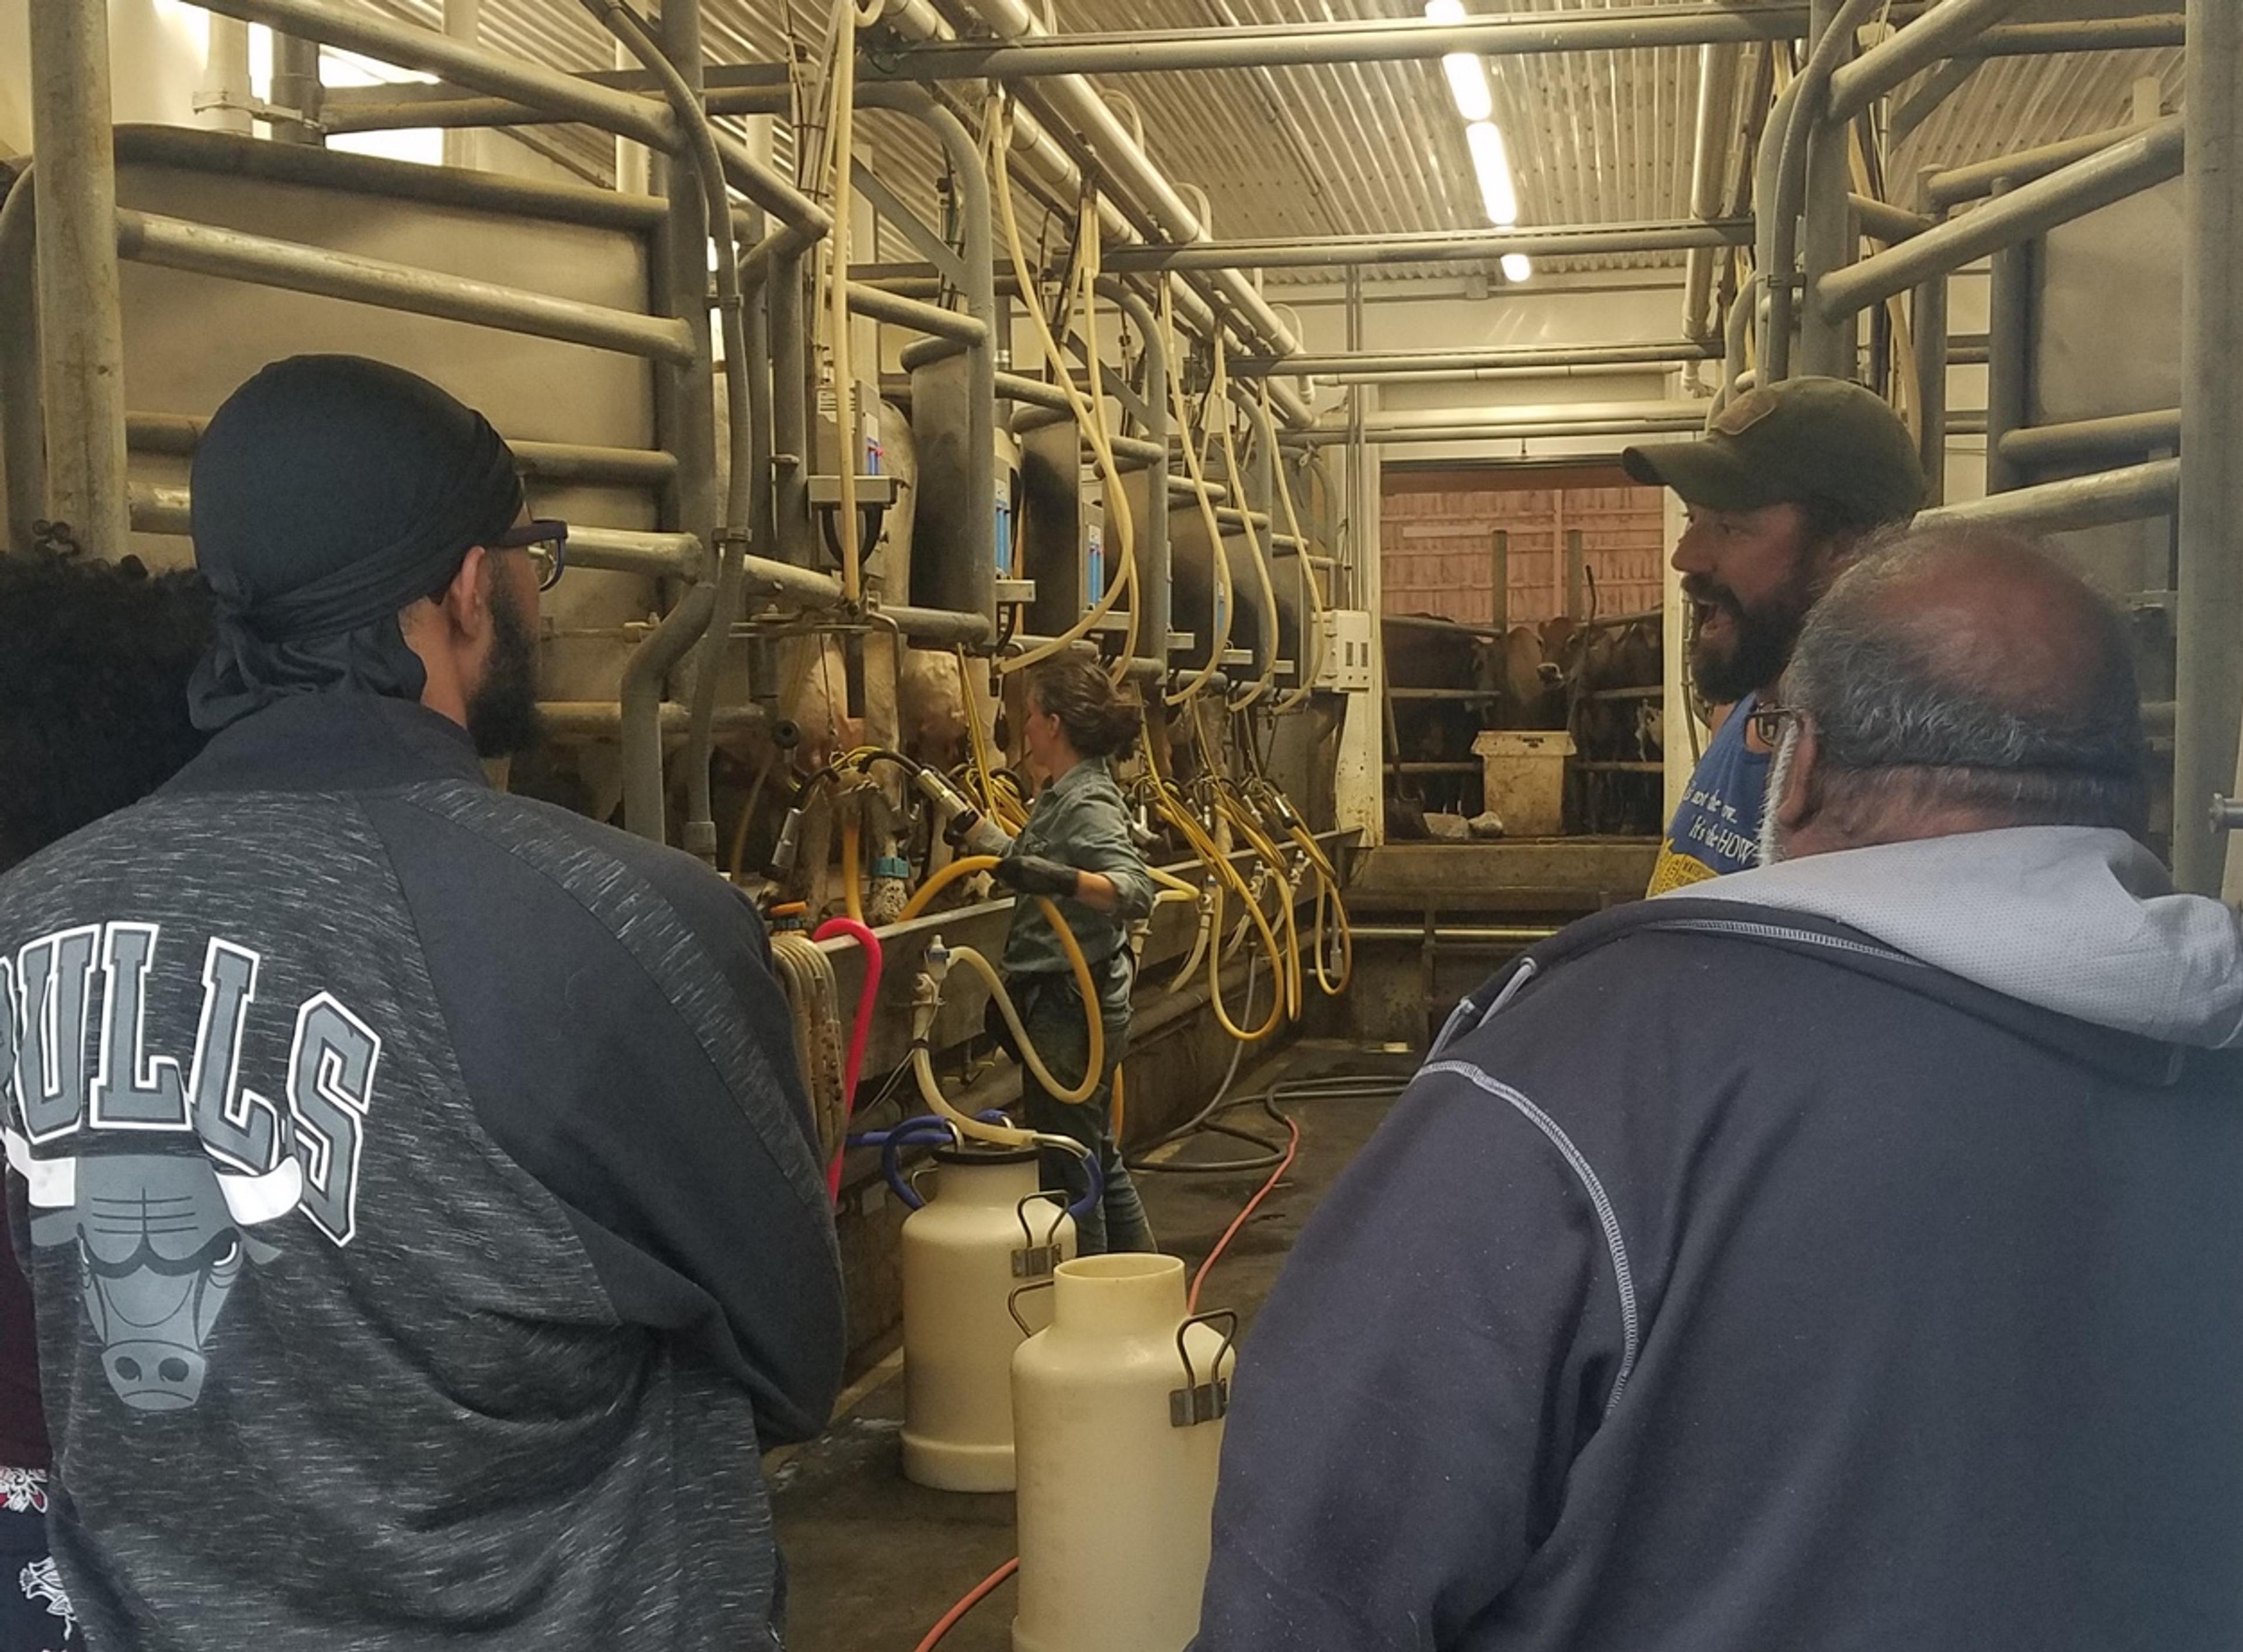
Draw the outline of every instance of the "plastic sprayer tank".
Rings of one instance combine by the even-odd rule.
[[[1184,1264],[1169,1256],[1114,1253],[1063,1263],[1047,1297],[1054,1301],[1051,1326],[1021,1345],[1013,1361],[1013,1385],[1019,1479],[1020,1595],[1013,1633],[1014,1652],[1180,1652],[1196,1635],[1210,1544],[1210,1526],[1230,1361],[1226,1336],[1203,1322],[1186,1325]]]
[[[1041,1196],[1036,1151],[964,1148],[937,1152],[932,1198],[904,1223],[901,1239],[906,1396],[903,1465],[906,1477],[919,1484],[956,1492],[1000,1492],[1014,1489],[1015,1479],[1010,1365],[1025,1334],[1007,1306],[1018,1286],[1050,1278],[1054,1264],[1075,1252],[1074,1224],[1054,1198]],[[1052,1312],[1049,1291],[1022,1295],[1018,1310],[1031,1327],[1041,1327]]]

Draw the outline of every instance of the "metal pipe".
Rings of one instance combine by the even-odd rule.
[[[448,37],[472,44],[480,43],[482,0],[443,0],[443,29]],[[441,138],[441,159],[446,167],[471,168],[476,164],[479,139],[472,131],[446,128]],[[321,112],[323,127],[329,118],[323,97]]]
[[[185,537],[192,533],[190,491],[185,486],[154,484],[135,480],[128,483],[125,494],[129,524],[133,532]]]
[[[1916,74],[1955,54],[2004,15],[2017,9],[2023,0],[1946,0],[1916,21],[1904,26],[1831,77],[1829,118],[1834,124],[1844,124]]]
[[[1041,82],[1038,94],[1076,126],[1122,191],[1142,207],[1159,231],[1178,242],[1195,242],[1207,238],[1199,218],[1145,154],[1131,133],[1088,81],[1078,74],[1058,74]],[[1284,356],[1299,351],[1300,339],[1264,299],[1257,287],[1236,268],[1217,272],[1216,285],[1236,319],[1275,353]],[[1006,39],[1035,38],[1045,32],[1041,21],[1022,0],[964,0],[965,10]]]
[[[1848,125],[1827,118],[1829,79],[1854,54],[1856,31],[1877,9],[1873,0],[1813,0],[1817,17],[1828,19],[1827,33],[1820,37],[1802,77],[1812,83],[1795,112],[1793,133],[1788,136],[1784,164],[1791,165],[1791,138],[1803,145],[1804,194],[1797,292],[1809,293],[1819,279],[1851,263],[1858,246],[1849,213],[1851,133]],[[1851,379],[1858,372],[1858,330],[1852,315],[1831,316],[1805,303],[1798,306],[1800,372]],[[1788,279],[1794,265],[1788,259],[1769,265]],[[1768,377],[1770,383],[1788,376],[1779,359]],[[1787,304],[1794,294],[1787,285]]]
[[[45,506],[44,411],[37,327],[35,192],[29,169],[17,176],[0,205],[0,555],[30,545],[33,522],[49,517]]]
[[[1275,24],[1078,35],[960,42],[913,48],[879,65],[874,72],[905,79],[976,79],[1428,60],[1458,52],[1499,57],[1799,39],[1808,33],[1808,5],[1730,0],[1719,7],[1620,7],[1591,14],[1485,17],[1452,24],[1410,19]]]
[[[974,649],[990,642],[996,628],[984,614],[883,602],[875,612],[882,621],[893,624],[904,637],[934,646],[964,646]]]
[[[2029,184],[1959,218],[1825,278],[1815,290],[1815,302],[1829,314],[1850,314],[1918,284],[1930,275],[1954,271],[1982,257],[2180,175],[2184,169],[2185,128],[2179,118]]]
[[[804,261],[800,249],[790,248],[773,259],[765,293],[772,349],[774,550],[783,562],[807,568],[815,557],[807,481],[812,463],[806,353],[808,332],[805,314]]]
[[[316,40],[275,31],[272,40],[270,102],[277,114],[269,123],[272,141],[286,145],[317,146],[322,142],[320,124],[324,90],[320,77],[320,45]],[[290,111],[285,117],[276,111]]]
[[[1372,440],[1426,427],[1470,427],[1497,435],[1515,426],[1539,426],[1640,420],[1655,425],[1661,420],[1687,419],[1687,426],[1658,426],[1661,427],[1694,427],[1703,416],[1703,403],[1694,400],[1654,400],[1517,405],[1481,409],[1453,407],[1398,410],[1364,420],[1364,436]],[[1327,425],[1312,433],[1339,432],[1338,425]]]
[[[252,83],[248,25],[233,18],[209,17],[204,76],[194,99],[195,114],[205,127],[249,137],[253,132]]]
[[[1948,432],[1949,324],[1949,278],[1938,274],[1915,288],[1910,314],[1916,373],[1914,400],[1918,413],[1919,460],[1926,480],[1926,506],[1935,507],[1944,502]]]
[[[1987,30],[1975,40],[1957,47],[1956,57],[1984,58],[2184,47],[2188,37],[2182,13],[2162,13],[2131,18],[2114,18],[2007,25]]]
[[[700,579],[705,572],[706,558],[702,541],[692,534],[621,530],[571,524],[567,547],[568,566],[690,581]]]
[[[1996,494],[2018,487],[2023,479],[2005,445],[2008,433],[2031,422],[2034,353],[2037,252],[2033,241],[2028,238],[1996,250],[1991,257],[1989,285],[1989,333],[1985,492]]]
[[[1363,441],[1374,444],[1511,441],[1638,436],[1700,431],[1706,419],[1706,403],[1691,403],[1687,411],[1658,417],[1513,425],[1474,424],[1383,429],[1373,422],[1360,432]],[[1289,434],[1288,441],[1313,447],[1342,445],[1352,440],[1346,427],[1319,426],[1310,431]]]
[[[428,72],[474,90],[527,104],[673,152],[684,141],[672,114],[658,103],[522,60],[450,39],[437,31],[387,19],[373,10],[327,0],[204,0],[205,10],[272,27],[279,32],[353,50],[398,66]]]
[[[1990,195],[1998,183],[2020,184],[2036,179],[2141,134],[2148,128],[2142,124],[2129,124],[1932,174],[1923,187],[1923,198],[1933,210],[1950,209]]]
[[[1759,383],[1779,384],[1790,375],[1793,331],[1798,303],[1800,217],[1807,204],[1809,144],[1831,71],[1849,45],[1853,31],[1876,7],[1877,0],[1844,0],[1834,15],[1830,0],[1814,0],[1814,48],[1806,63],[1779,95],[1764,131],[1755,165],[1753,195],[1757,226],[1756,277],[1765,300],[1765,317],[1760,331]]]
[[[508,443],[522,473],[529,480],[589,486],[657,487],[668,484],[675,476],[677,463],[671,454],[657,450],[511,440]],[[191,457],[208,421],[194,415],[127,413],[127,446],[133,451]],[[576,530],[572,527],[571,561],[577,547]]]
[[[712,719],[732,619],[743,601],[741,563],[750,541],[754,480],[744,299],[718,135],[699,100],[703,52],[698,0],[674,0],[663,9],[658,42],[630,8],[613,0],[586,0],[587,7],[660,84],[686,143],[662,170],[670,218],[667,235],[657,242],[653,273],[665,312],[690,324],[695,348],[688,361],[657,368],[658,410],[666,447],[679,459],[678,478],[664,498],[672,527],[713,534],[717,560],[711,608],[693,637],[699,646],[691,697],[687,762],[688,805],[682,829],[682,847],[714,866],[717,850],[711,791]],[[717,514],[713,373],[707,296],[712,250],[719,336],[729,367],[724,384],[731,447],[729,486],[721,514]],[[630,716],[622,722],[627,776],[647,766],[641,750],[658,732]],[[663,842],[666,829],[658,807],[633,822],[634,829]],[[708,588],[695,586],[678,608]]]
[[[717,591],[712,583],[693,585],[632,653],[623,668],[619,699],[619,730],[623,736],[622,756],[625,824],[630,830],[659,842],[664,838],[665,788],[659,722],[663,682],[707,629],[717,610]]]
[[[2178,408],[2008,430],[1999,440],[2005,460],[2026,470],[2054,468],[2081,463],[2107,462],[2112,460],[2179,449],[2182,430],[2182,413]]]
[[[1693,148],[1690,213],[1694,221],[1708,224],[1720,217],[1734,121],[1742,48],[1709,44],[1700,48],[1698,96]],[[1693,339],[1710,338],[1713,332],[1712,301],[1714,261],[1714,249],[1695,245],[1687,250],[1685,276],[1684,332]]]
[[[565,741],[618,738],[622,723],[622,708],[618,702],[540,702],[540,721],[547,738]],[[717,708],[712,721],[717,730],[724,733],[741,733],[763,725],[766,714],[762,707],[745,703]],[[660,737],[667,743],[681,740],[690,732],[691,709],[683,702],[663,702],[657,707],[657,723]]]
[[[1357,923],[1350,926],[1353,938],[1358,942],[1385,942],[1404,941],[1418,944],[1479,947],[1526,948],[1553,937],[1559,930],[1546,926],[1451,925],[1420,926]]]
[[[1721,349],[1714,343],[1682,339],[1633,343],[1572,346],[1390,352],[1305,353],[1280,360],[1268,356],[1245,358],[1229,364],[1234,376],[1249,379],[1276,371],[1346,382],[1369,382],[1369,375],[1488,371],[1551,371],[1581,366],[1633,365],[1657,367],[1693,360],[1718,359]]]
[[[1923,513],[1916,520],[1923,527],[1964,525],[2000,527],[2021,534],[2040,534],[2147,519],[2172,514],[2178,507],[2182,471],[2179,459],[2166,459],[2112,471],[2018,488],[1967,503],[1947,506]]]
[[[1851,194],[1849,205],[1864,235],[1889,245],[1913,238],[1934,226],[1935,218],[1864,195]]]
[[[948,41],[915,46],[881,60],[871,72],[898,80],[1005,79],[1063,74],[1112,74],[1431,60],[1456,51],[1500,57],[1795,40],[1809,37],[1808,4],[1726,0],[1717,7],[1620,6],[1596,12],[1479,17],[1460,24],[1434,24],[1409,19],[1073,34],[1028,40]],[[2144,18],[2000,26],[1956,49],[1957,55],[1983,57],[2180,45],[2180,18],[2165,14]],[[891,16],[891,22],[935,19],[932,6],[916,3]],[[1922,16],[1925,8],[1905,4],[1892,8],[1895,18]],[[922,20],[907,30],[922,42],[933,39]]]
[[[934,337],[965,344],[986,344],[990,333],[987,325],[963,312],[896,294],[859,283],[850,283],[846,299],[851,311]]]
[[[478,325],[670,361],[690,361],[696,350],[692,328],[684,319],[664,319],[365,257],[127,210],[115,211],[111,242],[123,257],[135,261]],[[117,447],[123,449],[123,409],[118,409]]]
[[[536,106],[439,81],[432,84],[401,84],[326,90],[320,122],[329,135],[394,129],[484,127],[555,124],[562,118]],[[785,64],[709,64],[705,76],[705,106],[715,116],[785,115],[791,111],[791,94]],[[660,92],[653,77],[640,69],[589,72],[574,77],[642,97]]]
[[[1059,143],[1031,109],[1015,108],[1010,124],[1013,149],[1023,154],[1058,200],[1073,201],[1094,195],[1101,226],[1113,244],[1124,245],[1144,238],[1110,190],[1093,190],[1067,146]],[[891,0],[885,21],[905,38],[938,44],[955,40],[954,30],[926,0]],[[1209,301],[1188,279],[1170,278],[1169,284],[1177,317],[1183,325],[1207,338],[1223,326]],[[1290,426],[1304,427],[1314,421],[1312,409],[1289,386],[1272,386],[1278,410]],[[860,72],[859,101],[878,94],[879,64],[868,63]],[[1249,326],[1243,323],[1232,329],[1249,347],[1259,347]],[[1297,344],[1290,339],[1273,341],[1289,353]]]
[[[39,159],[30,182],[38,220],[35,257],[38,279],[40,381],[45,418],[44,500],[47,517],[70,523],[78,544],[92,557],[112,561],[125,554],[127,543],[124,353],[117,238],[107,9],[75,0],[32,0],[28,15],[33,144]]]
[[[667,207],[654,197],[565,184],[537,182],[501,174],[435,167],[323,148],[278,144],[225,133],[167,125],[127,124],[114,130],[118,164],[171,167],[515,216],[643,232],[663,224]]]
[[[968,561],[972,574],[959,588],[973,610],[986,618],[994,636],[997,620],[995,519],[997,356],[1000,341],[995,289],[995,240],[992,186],[978,144],[954,114],[922,88],[866,84],[857,90],[860,107],[887,109],[907,115],[931,131],[940,145],[957,193],[967,316],[981,329],[980,339],[967,340],[967,449],[965,480],[968,500],[962,554]]]
[[[834,608],[840,605],[842,594],[839,579],[810,567],[751,554],[743,560],[743,567],[746,587],[751,593],[785,598],[812,607]]]
[[[2177,707],[2173,792],[2175,875],[2183,889],[2220,893],[2226,850],[2206,818],[2210,798],[2236,792],[2239,721],[2243,715],[2243,313],[2234,303],[2232,285],[2243,263],[2243,10],[2228,0],[2189,0],[2186,115],[2191,159],[2186,213],[2189,237],[2184,261],[2184,447],[2188,456],[2181,486],[2176,652]]]
[[[1753,227],[1749,218],[1724,218],[1708,223],[1675,221],[1607,225],[1570,225],[1479,231],[1452,231],[1247,240],[1148,243],[1115,248],[1104,257],[1116,273],[1165,270],[1181,271],[1292,268],[1488,260],[1517,252],[1536,257],[1611,255],[1749,245]]]

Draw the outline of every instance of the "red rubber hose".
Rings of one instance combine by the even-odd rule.
[[[919,1642],[914,1652],[931,1652],[970,1611],[1005,1581],[1018,1570],[1020,1561],[1015,1557],[1007,1561],[950,1608]]]

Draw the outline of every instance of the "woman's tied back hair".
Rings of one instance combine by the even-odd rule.
[[[1117,688],[1099,661],[1087,653],[1069,651],[1031,668],[1027,688],[1034,708],[1058,718],[1071,746],[1084,757],[1102,758],[1125,749],[1137,738],[1143,720],[1140,702]]]

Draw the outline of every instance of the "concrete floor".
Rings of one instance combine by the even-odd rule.
[[[904,1481],[899,1466],[903,1388],[899,1361],[892,1359],[867,1376],[828,1435],[771,1463],[778,1527],[791,1572],[789,1646],[792,1652],[909,1652],[953,1602],[1015,1553],[1013,1497],[934,1492]],[[1287,1105],[1302,1128],[1302,1147],[1294,1166],[1227,1251],[1206,1286],[1204,1306],[1236,1308],[1249,1326],[1313,1206],[1384,1117],[1384,1103],[1351,1099]],[[1268,1172],[1235,1175],[1144,1175],[1140,1182],[1162,1247],[1196,1266]],[[1411,1056],[1305,1044],[1241,1073],[1234,1095],[1251,1095],[1276,1082],[1333,1073],[1409,1073],[1416,1064]],[[943,1641],[944,1652],[1008,1652],[1014,1585],[1007,1581]],[[1203,1136],[1182,1145],[1180,1158],[1227,1158],[1254,1151],[1226,1138]],[[1229,1113],[1229,1121],[1284,1135],[1256,1108]]]

